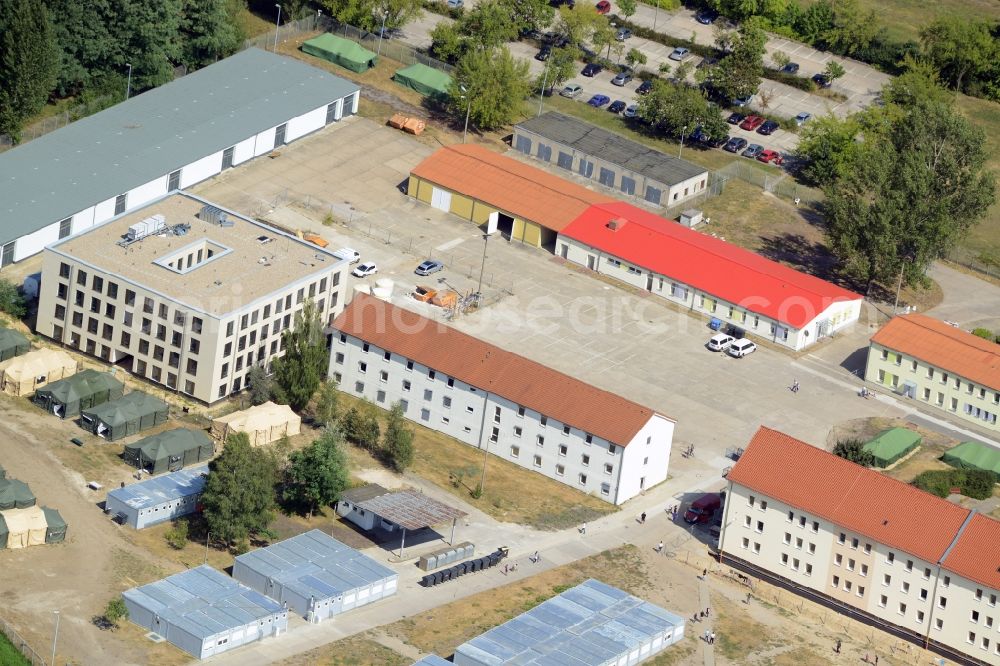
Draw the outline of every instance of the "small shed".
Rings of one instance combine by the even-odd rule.
[[[994,474],[998,482],[1000,482],[1000,450],[982,443],[974,441],[966,441],[948,450],[942,457],[942,461],[954,467],[965,469],[975,469],[989,471]]]
[[[15,509],[20,509],[30,507],[36,505],[36,498],[26,483],[12,478],[5,478],[0,481],[0,510]]]
[[[149,479],[111,490],[106,497],[105,511],[116,517],[123,523],[139,529],[174,519],[196,512],[198,508],[198,500],[203,492],[209,470],[207,464],[197,467],[180,471]]]
[[[45,544],[46,540],[47,525],[44,512],[37,506],[32,506],[25,508],[19,508],[0,511],[8,532],[6,544],[7,549],[16,549]]]
[[[378,517],[373,513],[357,506],[361,503],[391,493],[381,485],[372,483],[342,492],[336,506],[336,512],[343,518],[355,524],[364,530],[368,531],[375,528]]]
[[[184,467],[210,459],[215,451],[212,439],[203,431],[184,428],[177,428],[148,436],[124,448],[123,458],[126,462],[151,474],[159,474],[169,471],[177,471]]]
[[[65,351],[41,348],[7,360],[0,363],[0,383],[4,392],[13,396],[25,396],[50,383],[74,375],[78,369],[78,362]]]
[[[177,647],[201,660],[271,636],[276,636],[287,631],[287,612],[277,603],[246,587],[207,565],[202,565],[146,585],[130,589],[122,594],[131,622],[162,637]]]
[[[306,41],[301,45],[301,50],[306,53],[323,59],[357,73],[362,73],[375,66],[377,59],[376,53],[367,50],[354,41],[336,36],[328,33],[319,36]]]
[[[390,531],[401,530],[399,552],[399,556],[402,557],[407,530],[414,531],[451,522],[451,534],[448,542],[453,544],[456,525],[459,518],[465,517],[467,513],[438,501],[423,493],[410,490],[386,492],[379,486],[365,494],[362,489],[356,489],[348,492],[350,508],[338,501],[337,511],[341,515],[363,527],[362,519],[366,523],[370,522],[372,526],[364,529],[379,528]],[[371,514],[371,520],[366,519],[367,514]],[[355,520],[352,516],[357,516],[359,520]]]
[[[34,403],[61,418],[73,417],[83,410],[123,397],[124,385],[109,373],[90,369],[86,369],[66,378],[53,382],[35,392]]]
[[[446,97],[452,81],[451,76],[444,72],[420,63],[416,63],[396,71],[392,78],[396,82],[425,96],[438,97]]]
[[[91,409],[81,411],[81,425],[96,435],[111,442],[166,422],[170,407],[165,401],[141,391],[133,391],[112,402],[105,403]]]
[[[46,528],[45,543],[62,543],[65,539],[68,527],[65,521],[57,510],[42,506],[41,508],[46,520]]]
[[[922,438],[919,434],[908,429],[896,427],[885,431],[864,445],[863,449],[873,454],[875,458],[875,466],[881,468],[888,467],[906,455],[920,444]]]
[[[230,434],[243,432],[247,433],[251,445],[263,445],[287,436],[299,435],[302,419],[287,405],[279,405],[269,401],[259,405],[214,419],[210,430],[215,438],[225,440]]]
[[[392,595],[397,589],[398,573],[318,530],[312,530],[267,547],[238,556],[233,567],[233,576],[236,580],[294,610],[311,622],[319,622],[338,614]]]
[[[0,328],[0,361],[4,361],[11,358],[27,353],[30,349],[30,343],[24,335],[17,331],[6,328]]]

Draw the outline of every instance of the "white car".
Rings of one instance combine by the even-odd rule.
[[[753,342],[745,338],[733,341],[726,350],[729,355],[735,358],[741,358],[753,352],[757,349],[757,345]]]
[[[735,338],[729,335],[723,333],[719,333],[712,336],[707,344],[708,349],[712,351],[725,351],[734,342]]]
[[[373,262],[365,262],[357,266],[351,273],[356,277],[366,277],[377,273],[377,265]]]

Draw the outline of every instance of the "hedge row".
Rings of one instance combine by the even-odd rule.
[[[985,499],[991,497],[997,480],[995,475],[991,472],[983,470],[955,469],[951,470],[932,470],[923,472],[915,478],[912,485],[945,499],[950,493],[952,488],[958,488],[961,494],[976,499]]]

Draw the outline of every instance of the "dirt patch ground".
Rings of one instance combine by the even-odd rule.
[[[875,417],[849,421],[832,429],[827,440],[827,449],[831,451],[838,440],[854,438],[867,442],[889,428],[900,427],[915,431],[921,435],[922,440],[917,450],[882,472],[887,475],[904,482],[909,483],[923,471],[938,469],[951,469],[948,465],[939,460],[945,451],[961,442],[934,431],[920,427],[901,419]]]

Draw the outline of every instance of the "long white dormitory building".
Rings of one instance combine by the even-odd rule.
[[[407,418],[523,467],[618,505],[666,479],[675,421],[643,406],[404,309],[358,293],[332,326],[330,374],[345,392],[368,399],[385,408],[399,401]]]

